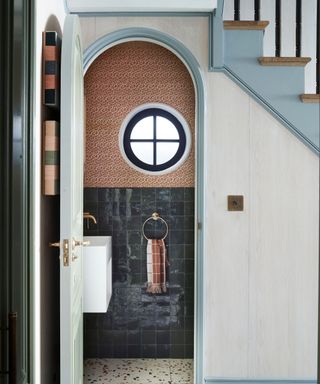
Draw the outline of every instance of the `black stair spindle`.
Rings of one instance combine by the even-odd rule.
[[[316,51],[316,93],[319,94],[320,94],[320,0],[317,0],[317,32]]]
[[[302,9],[302,5],[301,0],[296,0],[296,57],[301,57],[301,25]]]
[[[260,0],[255,0],[254,3],[254,20],[256,21],[260,21],[260,8],[261,4]]]
[[[276,0],[276,2],[275,7],[276,5],[275,14],[276,18],[275,23],[275,55],[276,57],[280,57],[281,53],[281,0]]]
[[[240,0],[234,0],[234,21],[239,21],[240,19]]]

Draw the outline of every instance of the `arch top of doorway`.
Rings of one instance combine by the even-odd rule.
[[[202,75],[200,65],[194,56],[186,46],[174,37],[161,31],[150,28],[140,27],[134,27],[130,28],[126,28],[114,31],[101,37],[92,43],[84,52],[84,72],[86,72],[92,63],[101,53],[115,45],[125,42],[132,41],[149,41],[161,45],[170,50],[182,60],[192,75],[196,86],[198,98],[204,95],[204,91]]]
[[[197,198],[196,207],[198,224],[197,227],[197,246],[196,250],[197,254],[196,283],[196,299],[195,322],[196,326],[195,331],[196,335],[195,348],[196,353],[195,358],[195,383],[200,384],[204,382],[203,372],[204,324],[204,262],[203,258],[204,252],[204,239],[205,225],[204,220],[205,214],[205,191],[204,186],[205,164],[204,160],[205,110],[205,94],[204,81],[201,68],[198,62],[190,50],[181,42],[172,36],[163,32],[151,28],[139,27],[135,27],[117,30],[101,37],[91,44],[84,52],[84,73],[97,57],[106,50],[111,47],[124,42],[133,41],[147,41],[161,45],[174,53],[185,65],[192,77],[196,92],[196,112],[197,146],[197,161],[196,165],[197,181],[196,185],[197,191]]]

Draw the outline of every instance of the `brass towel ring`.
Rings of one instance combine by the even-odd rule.
[[[152,216],[145,220],[145,221],[142,226],[142,233],[145,239],[148,240],[150,239],[145,235],[145,231],[144,231],[146,223],[150,220],[155,220],[155,221],[159,220],[164,223],[166,227],[166,231],[164,237],[160,240],[164,240],[167,237],[168,233],[168,225],[166,221],[161,217],[160,216],[157,212],[154,212],[152,215]]]

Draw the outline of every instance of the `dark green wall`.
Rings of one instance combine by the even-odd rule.
[[[89,223],[89,228],[84,226],[84,235],[99,236],[112,236],[112,296],[107,313],[84,313],[84,358],[193,358],[194,302],[194,188],[84,188],[84,210],[94,215],[97,219],[97,224]],[[154,212],[158,212],[168,225],[168,235],[165,240],[169,264],[166,269],[167,292],[159,294],[151,294],[146,291],[147,273],[147,243],[142,233],[142,225]],[[165,232],[165,225],[160,221],[150,220],[145,227],[145,234],[151,238],[162,238]]]
[[[16,383],[27,383],[30,379],[30,362],[31,348],[29,327],[30,323],[30,254],[29,249],[30,227],[29,223],[30,215],[30,146],[32,98],[32,77],[30,72],[32,56],[31,38],[33,0],[2,0],[0,14],[1,37],[0,56],[1,75],[0,116],[0,170],[1,174],[0,191],[0,219],[1,225],[0,240],[0,325],[2,330],[1,345],[1,371],[8,371],[8,332],[4,329],[8,328],[8,312],[17,312],[17,352],[16,356],[17,372]],[[4,373],[0,378],[1,383],[8,383],[8,375]]]

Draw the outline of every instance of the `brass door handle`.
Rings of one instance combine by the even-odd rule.
[[[74,240],[73,241],[73,245],[74,247],[79,246],[86,246],[90,245],[90,241]]]
[[[49,243],[49,247],[55,247],[60,248],[60,242],[52,242],[54,243]]]
[[[90,245],[90,241],[77,240],[73,239],[73,249],[78,246],[86,246]],[[78,259],[80,257],[74,254],[72,254],[72,261],[74,261]]]

